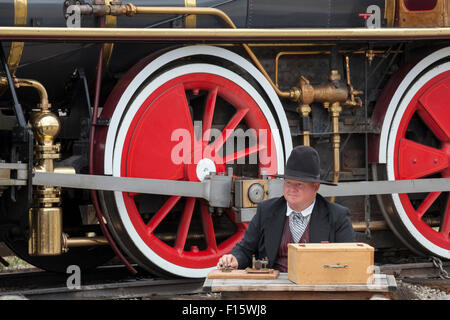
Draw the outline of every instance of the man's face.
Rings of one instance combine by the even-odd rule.
[[[301,208],[305,208],[306,205],[310,205],[314,200],[317,192],[320,186],[320,183],[308,182],[299,181],[295,180],[285,179],[284,184],[283,192],[286,200],[291,208],[296,209]]]

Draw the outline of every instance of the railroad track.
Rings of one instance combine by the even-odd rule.
[[[380,273],[393,275],[399,279],[408,279],[431,278],[439,278],[441,272],[439,268],[435,266],[432,262],[424,262],[420,263],[393,264],[385,264],[380,266]],[[443,269],[450,275],[450,262],[443,262],[442,265]]]
[[[154,299],[181,299],[185,298],[206,299],[212,299],[202,292],[203,279],[165,279],[157,278],[141,270],[139,277],[132,276],[123,266],[108,266],[98,268],[93,272],[84,272],[81,277],[81,284],[79,288],[74,288],[67,285],[70,274],[58,274],[37,270],[21,272],[0,273],[0,296],[19,296],[34,300],[51,300],[56,299],[60,300],[111,299],[131,299],[135,298]],[[450,279],[439,279],[440,271],[433,263],[428,263],[388,264],[379,266],[379,273],[394,275],[398,280],[431,287],[450,293]],[[443,262],[443,269],[450,273],[450,262]]]
[[[29,272],[22,272],[0,273],[0,296],[7,296],[11,297],[18,296],[33,300],[56,300],[117,299],[150,298],[165,299],[181,295],[191,295],[201,293],[204,279],[162,279],[141,271],[141,276],[135,277],[130,275],[128,271],[122,266],[109,266],[97,268],[95,272],[83,272],[81,276],[81,281],[80,286],[75,286],[68,280],[71,274],[59,274],[36,270]]]
[[[396,280],[400,280],[406,283],[423,286],[439,290],[445,292],[450,295],[450,278],[446,277],[450,274],[450,262],[442,262],[442,270],[432,262],[427,262],[423,263],[393,264],[388,264],[380,266],[380,273],[395,275]],[[402,297],[402,292],[397,292],[401,299],[407,299],[408,294]]]

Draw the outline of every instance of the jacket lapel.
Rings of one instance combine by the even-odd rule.
[[[313,243],[319,243],[322,241],[330,241],[330,225],[329,220],[328,211],[321,195],[317,194],[316,199],[316,203],[313,210],[311,218],[310,228],[309,241]]]
[[[274,208],[271,217],[267,218],[267,219],[264,225],[264,244],[266,249],[266,253],[269,260],[269,266],[273,266],[281,243],[282,234],[284,226],[287,206],[284,197],[281,197]]]

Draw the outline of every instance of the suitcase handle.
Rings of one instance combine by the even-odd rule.
[[[347,268],[348,266],[347,264],[343,265],[330,265],[326,264],[322,267],[327,268]]]

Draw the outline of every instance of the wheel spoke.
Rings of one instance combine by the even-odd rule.
[[[146,108],[144,113],[138,117],[133,125],[133,134],[127,145],[127,176],[158,179],[179,180],[184,178],[184,163],[190,161],[191,151],[193,148],[194,129],[185,92],[183,85],[177,85],[167,90],[153,101],[151,108]],[[175,116],[166,116],[169,112]]]
[[[212,150],[213,151],[217,154],[220,149],[236,128],[248,112],[248,109],[239,109],[228,123],[223,130],[221,134],[213,144],[207,148],[207,151],[210,155]]]
[[[183,251],[186,241],[189,229],[189,228],[193,213],[196,199],[194,198],[187,198],[185,206],[180,223],[178,227],[178,228],[175,247],[180,253]]]
[[[267,148],[265,145],[258,144],[258,145],[253,146],[226,156],[224,158],[224,163],[228,163],[244,157],[246,157],[250,155],[258,152]]]
[[[147,225],[148,231],[149,233],[153,233],[156,228],[167,215],[173,208],[179,200],[182,197],[178,196],[171,196],[153,217],[149,223]]]
[[[450,228],[450,194],[447,201],[446,209],[444,215],[442,224],[440,232],[441,232],[444,238],[444,240],[447,240],[449,238]]]
[[[450,84],[448,80],[445,80],[428,89],[419,99],[419,108],[417,112],[422,119],[439,140],[444,141],[450,141],[450,118],[448,115],[448,102],[450,99]]]
[[[434,202],[440,195],[443,192],[431,192],[424,200],[420,206],[417,210],[417,212],[420,220],[422,218],[425,213],[431,206]]]
[[[208,211],[207,205],[201,204],[201,211],[202,223],[205,236],[208,248],[215,252],[217,252],[217,246],[214,229],[213,223],[211,215]]]
[[[206,102],[205,111],[204,111],[202,127],[203,133],[202,132],[203,137],[203,141],[204,141],[208,142],[210,138],[210,131],[212,127],[213,118],[215,109],[216,102],[218,91],[218,87],[215,87],[214,89],[209,92]]]
[[[401,139],[399,149],[399,173],[400,179],[414,179],[424,177],[442,171],[448,167],[448,157],[445,152],[407,139]]]

